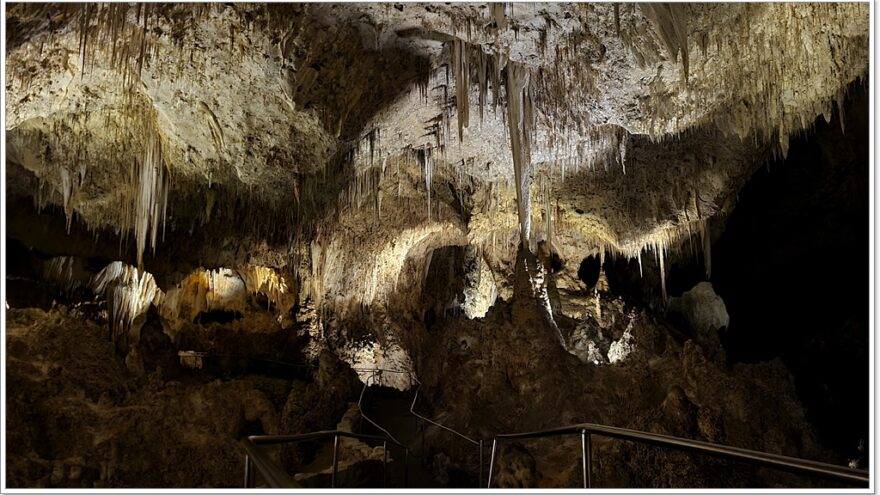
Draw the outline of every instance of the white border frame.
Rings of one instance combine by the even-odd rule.
[[[870,355],[869,378],[869,433],[870,483],[868,489],[830,489],[826,490],[810,489],[597,489],[593,490],[573,489],[457,489],[347,489],[295,490],[298,493],[350,493],[354,491],[366,493],[483,493],[491,492],[514,493],[544,492],[563,493],[650,493],[868,493],[874,493],[876,485],[875,480],[878,464],[876,456],[875,402],[876,378],[875,357],[876,344],[875,333],[876,326],[875,313],[876,293],[875,289],[876,271],[875,259],[876,247],[875,215],[877,206],[876,200],[875,143],[877,137],[875,123],[875,50],[876,38],[875,1],[870,1],[869,78],[870,112],[869,123],[870,142],[869,147],[869,179],[870,183],[869,242],[870,297],[869,334]],[[221,489],[6,489],[6,482],[6,342],[6,311],[5,307],[6,281],[5,247],[6,231],[6,176],[5,157],[6,129],[5,88],[0,101],[2,105],[3,141],[0,147],[4,161],[0,174],[0,195],[3,199],[3,220],[0,224],[0,233],[4,241],[0,247],[2,258],[0,288],[4,303],[0,307],[2,334],[0,341],[0,390],[3,400],[0,404],[0,419],[3,428],[0,458],[0,487],[3,493],[147,493],[212,493],[220,491],[227,493],[288,493],[294,490]],[[0,28],[0,47],[4,63],[0,69],[4,85],[6,80],[5,56],[6,26],[6,0],[3,0],[3,22]],[[809,3],[805,0],[788,0],[794,3]],[[355,0],[337,0],[338,4]],[[396,0],[411,4],[414,0]],[[464,3],[460,0],[451,0],[457,3]],[[657,0],[640,0],[644,2]]]

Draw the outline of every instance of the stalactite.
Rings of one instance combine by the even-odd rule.
[[[665,256],[664,249],[663,247],[658,247],[656,248],[659,259],[660,278],[661,286],[661,292],[664,303],[668,302],[666,286]]]
[[[684,78],[688,81],[689,67],[688,34],[688,6],[684,4],[662,3],[643,3],[639,5],[643,13],[653,22],[657,32],[673,59],[677,60],[680,52]]]
[[[477,71],[479,91],[479,96],[478,100],[480,120],[483,121],[484,117],[484,110],[487,105],[488,85],[489,78],[488,73],[490,60],[486,53],[478,46],[477,53],[478,60]]]
[[[421,164],[423,169],[427,194],[427,218],[429,222],[432,216],[431,197],[433,178],[433,169],[434,167],[432,155],[432,148],[425,147],[417,151],[417,155]]]
[[[512,62],[508,62],[506,87],[508,127],[515,174],[516,194],[520,226],[521,242],[526,249],[530,249],[530,235],[531,211],[530,204],[531,136],[533,128],[532,98],[529,86],[529,72],[527,68]]]
[[[551,181],[547,178],[545,176],[541,182],[541,188],[542,200],[545,218],[545,237],[549,245],[552,246],[554,239],[554,230],[551,194],[551,187],[552,189]]]
[[[456,93],[456,104],[458,123],[458,129],[459,143],[463,142],[463,129],[468,127],[469,119],[469,96],[470,74],[470,60],[469,56],[470,48],[465,42],[457,38],[452,43],[452,48],[451,61]]]
[[[78,186],[72,182],[70,172],[67,168],[61,167],[59,171],[61,179],[61,187],[63,206],[66,219],[66,230],[69,235],[70,232],[74,212],[73,205],[73,199]]]
[[[700,231],[703,250],[703,254],[705,273],[707,280],[711,280],[711,268],[712,264],[711,251],[711,232],[709,228],[709,219],[701,219],[701,226]]]
[[[641,255],[641,251],[640,249],[636,256],[638,261],[640,278],[644,278],[643,271],[643,267]]]
[[[164,225],[167,209],[169,180],[167,168],[163,158],[161,139],[158,133],[154,130],[145,137],[145,157],[137,163],[138,172],[136,182],[133,186],[137,192],[134,211],[134,225],[136,241],[138,267],[143,268],[143,255],[149,238],[151,249],[155,252],[158,229],[160,222]]]
[[[616,36],[620,37],[620,4],[615,3],[613,7],[614,15],[614,20],[615,32]]]
[[[507,29],[507,20],[505,12],[507,3],[501,2],[498,2],[489,4],[490,14],[493,19],[495,23],[496,29],[500,31]]]
[[[199,103],[199,110],[205,114],[208,119],[207,121],[213,141],[218,152],[220,152],[225,148],[225,144],[223,131],[219,121],[215,114],[205,102],[201,101]]]

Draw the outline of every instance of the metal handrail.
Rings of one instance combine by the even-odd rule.
[[[869,484],[869,472],[825,463],[695,440],[629,429],[586,423],[564,427],[525,433],[498,435],[494,437],[490,461],[487,488],[491,488],[493,470],[498,442],[519,439],[530,439],[554,436],[581,434],[582,464],[584,488],[591,488],[591,435],[621,439],[726,458],[801,474],[811,474],[857,484]]]
[[[414,398],[410,408],[410,413],[416,417],[424,421],[447,431],[477,446],[478,448],[478,486],[481,486],[483,482],[483,439],[475,440],[451,428],[436,422],[417,413],[414,409],[422,384],[416,379],[418,386],[414,395]]]
[[[246,452],[244,488],[255,488],[254,468],[260,471],[262,477],[271,488],[295,488],[301,486],[275,463],[268,459],[266,454],[258,447],[264,445],[274,445],[319,439],[333,436],[334,440],[333,459],[331,479],[331,487],[335,488],[338,466],[339,437],[343,437],[383,442],[383,487],[386,483],[387,477],[387,453],[388,443],[404,449],[404,487],[408,487],[408,467],[409,449],[397,441],[387,437],[361,434],[338,430],[329,430],[293,435],[252,435],[243,439],[242,444]]]
[[[418,383],[418,386],[414,396],[409,412],[418,418],[447,431],[457,436],[474,445],[481,445],[482,440],[475,440],[451,428],[436,422],[430,419],[425,417],[414,411],[414,408],[418,398],[421,386],[421,383]]]
[[[410,380],[417,385],[413,400],[410,406],[409,412],[415,417],[449,432],[478,447],[479,451],[478,458],[478,486],[483,485],[483,439],[476,440],[468,436],[449,427],[432,420],[416,412],[414,408],[417,401],[422,384],[413,371],[397,370],[378,368],[352,368],[359,373],[371,373],[368,379],[384,372],[403,374],[409,375]],[[361,408],[361,415],[369,422],[384,432],[386,431],[364,415]],[[361,401],[366,388],[366,382],[361,394]],[[359,399],[358,407],[360,408],[361,403]]]
[[[413,401],[412,401],[409,412],[418,418],[423,420],[433,425],[446,430],[472,444],[479,445],[481,441],[472,438],[451,428],[441,424],[421,415],[414,410],[422,384],[412,371],[383,369],[379,368],[373,369],[368,369],[354,368],[355,372],[370,373],[371,378],[378,374],[385,372],[393,373],[406,374],[410,375],[410,378],[417,386]]]
[[[367,379],[364,383],[359,398],[357,405],[361,417],[377,428],[390,438],[399,444],[400,442],[389,432],[384,428],[379,425],[365,414],[363,410],[362,404],[365,392],[370,384],[369,383],[370,379],[374,378],[377,370],[368,370],[373,372]]]

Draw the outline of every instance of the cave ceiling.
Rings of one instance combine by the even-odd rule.
[[[580,260],[592,248],[633,256],[674,247],[704,229],[707,220],[732,209],[738,189],[754,170],[785,154],[791,135],[809,131],[817,116],[831,120],[851,84],[868,77],[868,4],[840,3],[587,4],[583,3],[525,4],[329,3],[325,4],[16,4],[7,7],[6,92],[6,147],[8,195],[32,198],[35,208],[58,207],[71,223],[119,232],[129,251],[147,259],[180,236],[204,229],[235,238],[242,254],[268,265],[286,264],[309,282],[312,295],[355,292],[369,300],[396,283],[396,272],[412,250],[469,244],[482,249],[495,270],[511,264],[522,226],[517,211],[517,168],[523,170],[529,242],[546,241],[564,259]]]

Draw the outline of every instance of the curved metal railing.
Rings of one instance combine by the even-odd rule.
[[[404,488],[408,488],[408,468],[409,448],[389,438],[381,436],[360,434],[338,430],[330,430],[294,435],[252,435],[243,439],[242,444],[246,452],[245,463],[244,488],[255,488],[255,467],[270,488],[295,488],[302,487],[279,466],[271,461],[259,447],[263,445],[272,445],[322,439],[330,436],[334,436],[333,458],[331,480],[331,488],[335,488],[338,469],[339,438],[344,437],[383,442],[383,488],[387,482],[387,456],[389,442],[404,450]]]
[[[856,485],[869,485],[870,472],[826,463],[661,434],[589,423],[585,423],[558,428],[522,433],[496,435],[493,439],[489,468],[487,488],[491,488],[495,462],[499,442],[569,435],[581,435],[582,474],[584,489],[592,486],[591,474],[592,455],[591,440],[592,436],[608,437],[729,459],[800,474],[814,475]],[[338,467],[338,437],[345,437],[383,442],[383,487],[387,477],[387,449],[389,443],[404,450],[404,485],[408,487],[408,471],[409,449],[389,432],[366,415],[363,410],[363,401],[368,387],[377,383],[376,377],[384,373],[406,374],[416,387],[409,411],[415,418],[437,427],[479,448],[479,486],[483,486],[483,440],[472,438],[454,429],[419,414],[415,409],[422,385],[414,373],[410,371],[375,368],[353,368],[358,374],[369,373],[359,396],[358,407],[362,418],[382,432],[382,436],[361,434],[336,430],[316,432],[296,435],[256,435],[245,438],[242,443],[247,453],[245,460],[245,488],[253,487],[255,468],[271,488],[298,487],[298,483],[260,451],[259,446],[320,439],[330,436],[334,436],[333,466],[330,486],[335,487]]]
[[[820,462],[711,443],[683,438],[628,429],[587,423],[533,432],[501,435],[497,435],[493,440],[489,469],[487,488],[491,488],[494,463],[499,441],[520,440],[566,435],[581,435],[582,465],[584,488],[591,488],[591,435],[620,439],[720,457],[801,474],[809,474],[860,485],[869,485],[869,472]]]

